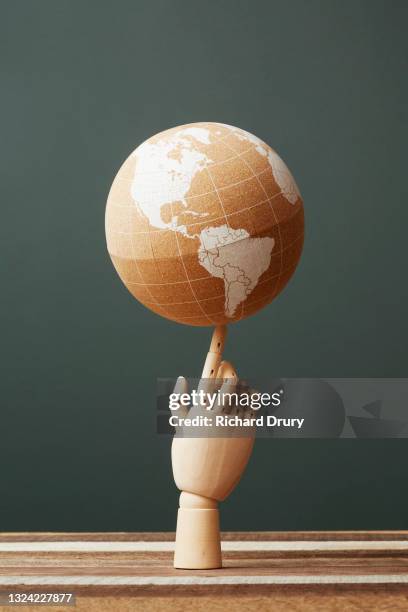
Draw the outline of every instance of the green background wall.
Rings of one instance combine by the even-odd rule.
[[[1,129],[1,291],[0,530],[166,530],[174,528],[178,494],[172,481],[168,440],[156,437],[154,422],[156,376],[198,375],[209,343],[210,330],[184,327],[157,317],[137,303],[123,287],[105,251],[104,210],[107,193],[117,168],[133,148],[154,132],[185,122],[213,120],[240,126],[260,136],[278,150],[293,171],[304,197],[307,223],[304,254],[295,277],[274,303],[255,317],[231,327],[226,354],[246,376],[407,377],[407,226],[408,222],[406,154],[407,132],[407,2],[370,0],[186,1],[3,0],[0,6]],[[368,529],[407,528],[407,440],[375,441],[258,440],[251,462],[239,487],[222,507],[224,529]]]

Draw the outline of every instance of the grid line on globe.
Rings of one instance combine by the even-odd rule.
[[[282,274],[282,266],[283,262],[282,255],[282,239],[279,224],[272,204],[270,199],[258,176],[256,176],[256,180],[264,193],[267,200],[269,204],[276,223],[279,235],[279,240],[280,248],[279,252],[280,256],[280,266],[279,275],[276,282],[277,287]],[[244,161],[249,169],[250,169],[253,176],[255,177],[255,174],[253,170],[249,165],[244,158]],[[242,302],[242,312],[241,319],[245,308],[245,302]],[[280,195],[283,192],[281,191],[277,193]],[[275,294],[274,292],[272,295],[272,299]]]
[[[256,137],[238,128],[217,123],[195,123],[167,130],[152,137],[137,148],[122,165],[111,187],[106,208],[106,231],[108,250],[118,274],[134,297],[155,312],[167,318],[190,325],[219,325],[243,319],[267,305],[284,287],[294,273],[302,251],[304,232],[303,202],[291,173],[276,152]]]

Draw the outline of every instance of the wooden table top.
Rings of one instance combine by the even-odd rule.
[[[408,531],[356,532],[239,532],[222,534],[223,568],[219,570],[177,570],[172,567],[174,533],[0,533],[0,592],[74,592],[77,597],[77,607],[89,610],[115,610],[118,603],[121,610],[184,610],[192,607],[196,610],[225,610],[232,606],[237,610],[286,610],[290,609],[341,610],[346,604],[352,609],[380,609],[408,610]],[[11,610],[5,606],[0,606],[0,610]],[[32,610],[41,608],[31,605]]]

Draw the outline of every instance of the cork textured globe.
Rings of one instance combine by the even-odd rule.
[[[140,145],[125,161],[115,178],[109,193],[106,210],[106,235],[109,254],[120,277],[132,295],[148,308],[166,318],[189,325],[210,326],[238,321],[255,313],[273,300],[282,290],[294,272],[302,251],[304,232],[303,202],[291,173],[276,152],[261,140],[242,129],[219,123],[194,123],[173,128],[157,134]]]

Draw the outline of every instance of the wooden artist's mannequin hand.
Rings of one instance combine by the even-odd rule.
[[[238,416],[242,418],[253,417],[254,413],[249,409],[239,408],[233,398],[249,392],[246,388],[239,386],[235,370],[229,362],[222,362],[216,379],[202,379],[198,389],[214,395],[219,401],[210,409],[208,403],[187,409],[182,406],[174,412],[180,419],[193,419],[198,416],[211,418],[212,424],[207,426],[177,426],[172,445],[172,463],[174,480],[179,490],[191,495],[182,495],[180,502],[190,501],[196,507],[206,507],[208,500],[223,501],[231,492],[238,482],[248,462],[253,447],[255,432],[254,428],[224,425],[215,426],[215,416]],[[178,396],[189,393],[188,382],[181,376],[177,381],[174,393]]]
[[[228,426],[218,427],[214,425],[216,415],[238,416],[243,418],[254,415],[251,410],[239,408],[239,403],[230,399],[239,396],[238,379],[235,371],[231,364],[220,361],[224,340],[225,330],[216,328],[198,390],[213,394],[219,393],[220,399],[210,411],[205,403],[191,407],[190,410],[180,408],[179,417],[193,418],[197,416],[211,417],[212,425],[205,427],[180,426],[177,430],[172,442],[172,464],[175,483],[181,491],[177,523],[176,542],[174,564],[176,568],[193,569],[205,569],[221,567],[221,553],[219,524],[218,501],[224,500],[237,484],[246,466],[253,448],[255,430],[247,427]],[[187,381],[181,376],[176,383],[175,394],[188,393]]]

